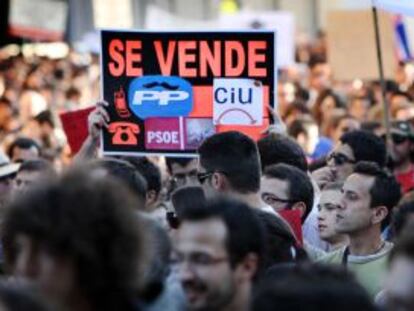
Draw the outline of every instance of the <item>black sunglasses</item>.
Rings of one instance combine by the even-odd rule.
[[[204,183],[208,178],[214,174],[214,172],[206,172],[202,173],[198,173],[197,175],[197,178],[200,184],[204,184]]]
[[[408,140],[408,137],[400,134],[394,134],[396,133],[392,134],[391,135],[391,139],[394,144],[397,145],[401,144]],[[382,135],[382,138],[385,142],[386,138],[386,135]]]
[[[334,152],[330,154],[327,159],[328,162],[332,160],[334,161],[335,165],[339,165],[338,166],[342,165],[346,163],[350,163],[352,164],[356,163],[356,161],[349,158],[345,155],[340,153],[336,153]]]
[[[198,173],[197,176],[198,180],[201,185],[204,184],[205,181],[215,173],[220,173],[224,175],[227,175],[227,173],[223,171],[219,170],[213,170],[215,171],[210,171],[202,173]]]
[[[396,134],[392,134],[391,136],[393,143],[397,144],[401,144],[407,141],[408,139],[408,137],[406,136]]]

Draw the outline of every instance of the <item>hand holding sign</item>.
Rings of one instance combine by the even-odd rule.
[[[104,101],[101,101],[96,104],[96,108],[89,114],[88,119],[88,133],[91,138],[96,139],[99,137],[100,131],[103,127],[107,128],[110,121],[110,118],[108,113],[105,109],[104,107],[108,107],[108,103]]]

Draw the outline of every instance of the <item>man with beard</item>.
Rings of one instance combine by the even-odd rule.
[[[406,121],[397,121],[393,122],[391,131],[390,152],[392,162],[392,166],[393,172],[398,181],[399,182],[404,193],[409,191],[414,188],[414,166],[411,161],[411,157],[413,150],[413,139],[414,137],[410,123]]]
[[[181,223],[175,239],[175,249],[172,260],[173,266],[178,275],[186,295],[189,310],[213,310],[217,311],[230,310],[241,311],[248,310],[253,281],[261,264],[264,245],[262,228],[259,220],[252,209],[247,205],[239,201],[221,198],[217,198],[202,205],[187,208],[181,217]]]
[[[357,279],[373,298],[380,292],[387,267],[388,257],[393,245],[381,239],[381,230],[383,226],[388,224],[392,209],[400,199],[400,188],[394,176],[387,173],[376,164],[367,162],[361,162],[356,165],[354,172],[346,180],[342,190],[342,195],[337,214],[335,228],[338,233],[349,234],[349,246],[345,246],[323,258],[322,262],[334,264],[341,264],[354,273]]]

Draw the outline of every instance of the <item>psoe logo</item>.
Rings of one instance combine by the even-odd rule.
[[[146,119],[150,117],[173,117],[188,116],[193,108],[193,96],[192,87],[190,83],[184,79],[174,76],[167,76],[156,75],[152,76],[147,76],[136,78],[130,83],[128,94],[128,100],[131,111],[138,117],[142,119]]]

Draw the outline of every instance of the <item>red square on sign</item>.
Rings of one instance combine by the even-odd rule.
[[[145,143],[146,149],[153,150],[184,150],[183,118],[150,118],[145,120]]]

